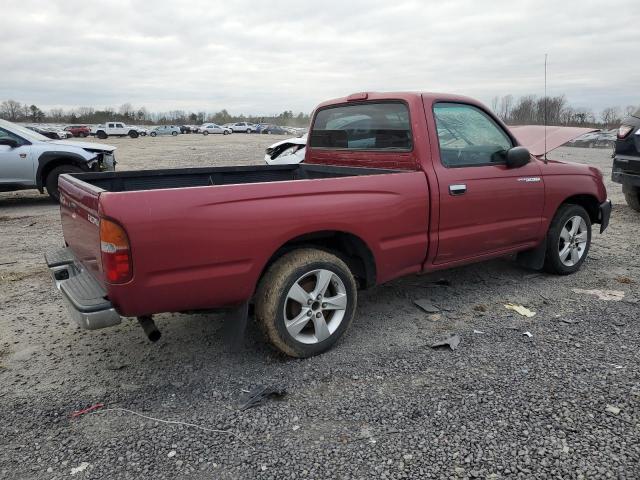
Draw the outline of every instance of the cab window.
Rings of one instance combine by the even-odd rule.
[[[310,139],[311,148],[332,149],[365,150],[392,150],[407,151],[412,149],[412,139],[408,107],[402,102],[385,102],[375,103],[371,102],[342,106],[331,107],[320,110],[316,116]]]
[[[433,110],[436,123],[442,163],[447,167],[453,168],[457,167],[480,166],[505,163],[507,151],[513,146],[510,138],[504,131],[493,119],[480,109],[472,105],[453,103],[436,103]]]

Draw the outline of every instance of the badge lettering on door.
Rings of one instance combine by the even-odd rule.
[[[542,178],[538,177],[522,177],[517,179],[519,183],[520,182],[530,183],[535,182],[540,182]]]

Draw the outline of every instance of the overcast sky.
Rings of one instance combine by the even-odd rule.
[[[290,109],[308,112],[320,101],[358,91],[422,90],[458,93],[474,96],[488,103],[494,95],[543,94],[543,65],[545,51],[549,54],[548,94],[564,94],[575,107],[591,107],[597,112],[607,106],[640,104],[640,9],[636,1],[545,1],[457,0],[419,1],[390,0],[343,1],[231,1],[117,1],[67,0],[63,1],[3,0],[0,9],[0,100],[11,98],[43,107],[117,106],[126,102],[153,110],[181,109],[211,112],[226,108],[233,113],[271,114]]]

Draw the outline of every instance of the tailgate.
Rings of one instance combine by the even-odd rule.
[[[87,183],[74,176],[66,174],[59,177],[60,202],[61,220],[65,242],[69,247],[77,260],[81,262],[85,267],[99,282],[103,283],[101,263],[99,221],[98,206],[100,193],[104,190]]]

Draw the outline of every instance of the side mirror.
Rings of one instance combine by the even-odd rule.
[[[530,152],[526,147],[518,146],[512,148],[507,151],[506,158],[506,164],[508,168],[518,168],[523,166],[530,162]]]
[[[9,138],[1,138],[0,141],[0,145],[6,145],[12,148],[16,148],[20,145],[19,144],[15,139]]]

